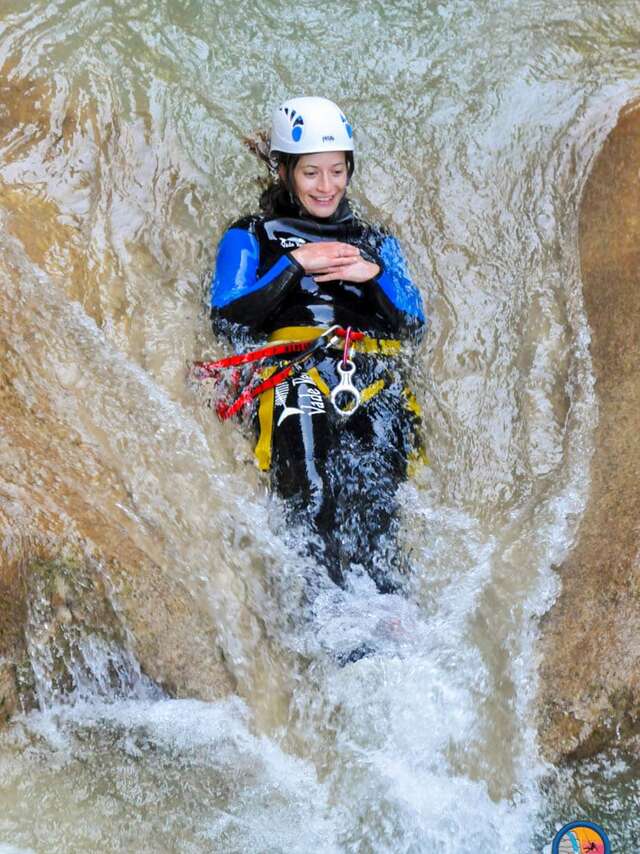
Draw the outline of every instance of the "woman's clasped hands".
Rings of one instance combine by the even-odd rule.
[[[289,253],[304,269],[306,273],[312,276],[318,282],[334,281],[339,279],[359,283],[368,281],[379,274],[380,269],[377,264],[367,261],[362,257],[358,248],[349,244],[337,241],[321,241],[306,244]]]

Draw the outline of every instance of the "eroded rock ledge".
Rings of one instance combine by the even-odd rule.
[[[20,255],[5,257],[4,244],[0,264],[0,725],[18,709],[31,707],[38,699],[38,674],[56,695],[75,690],[74,675],[83,675],[82,642],[94,638],[97,648],[118,649],[134,657],[144,675],[171,696],[212,700],[236,690],[235,682],[225,665],[214,619],[194,602],[193,595],[173,576],[171,560],[153,536],[138,536],[126,513],[116,509],[131,506],[128,489],[109,455],[65,421],[55,404],[61,390],[46,361],[26,363],[21,343],[72,334],[16,295],[15,279],[22,275]],[[100,278],[115,275],[116,263],[110,256],[94,266],[89,262],[82,219],[67,216],[38,182],[16,180],[11,183],[0,178],[2,228],[6,236],[17,241],[26,259],[49,278],[46,287],[59,288],[59,299],[78,300],[99,326],[103,321],[100,305]],[[72,155],[75,144],[90,158],[98,145],[117,144],[117,115],[104,128],[103,138],[95,139],[98,106],[92,99],[72,101],[62,117],[50,105],[54,90],[49,79],[17,79],[10,58],[3,63],[0,84],[0,140],[12,139],[11,159],[43,158],[52,164],[57,156]],[[89,164],[71,189],[94,196],[98,189]],[[108,654],[104,677],[118,693],[117,654],[111,667]],[[52,380],[36,383],[34,375]]]
[[[624,110],[595,163],[584,192],[580,215],[580,253],[585,303],[592,336],[591,345],[599,409],[590,496],[573,551],[561,567],[562,593],[542,624],[539,739],[550,760],[585,757],[640,730],[640,107],[636,104]]]
[[[194,604],[192,596],[153,556],[139,547],[125,527],[104,508],[127,499],[116,473],[56,417],[45,394],[32,390],[29,406],[15,388],[21,378],[14,375],[10,351],[0,338],[0,604],[0,725],[17,710],[31,708],[36,702],[36,656],[48,660],[48,682],[57,694],[74,689],[69,647],[78,638],[92,636],[133,655],[146,675],[169,695],[213,700],[234,690],[234,683],[225,666],[213,623]],[[85,489],[89,471],[100,486],[101,501],[88,501],[91,490]]]

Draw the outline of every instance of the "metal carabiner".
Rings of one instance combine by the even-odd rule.
[[[361,395],[359,391],[353,384],[352,379],[355,372],[355,363],[348,358],[347,360],[340,360],[337,365],[337,371],[340,377],[339,383],[331,392],[330,399],[337,413],[341,416],[346,417],[350,416],[359,408]],[[337,404],[337,399],[339,394],[345,394],[353,398],[353,404],[348,408],[343,409]]]

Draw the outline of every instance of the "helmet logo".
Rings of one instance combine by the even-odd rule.
[[[281,109],[287,117],[291,125],[291,135],[294,142],[298,142],[302,136],[304,121],[301,115],[297,114],[296,110],[286,107],[282,107]]]
[[[341,113],[340,114],[341,119],[344,124],[345,124],[345,128],[349,138],[352,138],[353,134],[353,131],[351,126],[348,122],[345,116]]]
[[[335,138],[331,135],[327,135],[322,137],[322,141],[326,143],[327,142],[334,142],[335,140]]]

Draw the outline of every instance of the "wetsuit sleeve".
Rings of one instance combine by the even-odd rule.
[[[213,316],[248,326],[255,326],[280,304],[288,292],[303,276],[303,268],[289,255],[283,255],[268,269],[258,276],[260,257],[259,241],[251,231],[241,227],[232,227],[223,235],[218,248],[215,271],[211,283],[211,307]]]
[[[376,287],[376,298],[382,311],[397,329],[412,333],[419,332],[425,324],[425,319],[421,294],[410,277],[404,257],[398,241],[393,236],[385,236],[378,248],[376,260],[382,271],[371,281]]]

